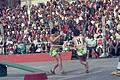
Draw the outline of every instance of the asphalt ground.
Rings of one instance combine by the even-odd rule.
[[[106,58],[102,59],[88,59],[90,71],[90,73],[85,73],[85,71],[84,66],[80,64],[79,60],[73,60],[67,61],[63,61],[63,65],[65,73],[64,75],[60,75],[59,73],[59,69],[57,72],[57,75],[48,74],[48,76],[47,74],[48,80],[120,80],[120,77],[112,76],[111,73],[113,71],[116,69],[118,61],[118,58]],[[30,72],[21,70],[19,69],[8,67],[8,76],[6,77],[0,77],[0,80],[24,80],[24,75],[26,74],[30,74]],[[36,62],[32,63],[19,63],[22,64],[32,67],[41,69],[45,70],[49,70],[48,71],[53,67],[54,63],[55,62]]]

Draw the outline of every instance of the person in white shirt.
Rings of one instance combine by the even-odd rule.
[[[91,35],[89,35],[88,38],[85,39],[87,48],[89,52],[89,54],[93,57],[94,57],[98,58],[98,54],[96,52],[96,48],[97,44],[96,39],[93,39],[95,38]]]

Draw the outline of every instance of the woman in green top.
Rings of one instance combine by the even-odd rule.
[[[48,40],[51,44],[51,48],[49,54],[56,59],[56,64],[52,69],[51,71],[54,75],[55,73],[55,71],[58,67],[60,69],[60,73],[63,74],[64,70],[63,72],[62,61],[61,56],[59,50],[57,50],[63,46],[61,45],[59,45],[57,41],[59,40],[59,39],[63,34],[61,31],[59,34],[59,31],[55,31],[57,32],[52,33]]]
[[[78,35],[80,34],[74,34],[74,37],[72,41],[73,41],[75,46],[74,47],[70,47],[76,49],[77,53],[79,59],[81,64],[85,66],[86,72],[87,73],[89,73],[88,63],[86,59],[87,59],[87,53],[86,48],[86,44],[84,40],[84,38],[82,34]]]

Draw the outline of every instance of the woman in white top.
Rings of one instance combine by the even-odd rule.
[[[78,35],[75,35],[74,33],[74,37],[72,41],[73,41],[75,45],[74,48],[76,49],[77,53],[79,59],[81,64],[85,66],[86,72],[87,73],[89,73],[88,62],[86,61],[87,57],[86,44],[86,43],[82,34]]]

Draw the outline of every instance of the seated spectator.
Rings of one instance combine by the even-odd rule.
[[[16,46],[16,53],[20,54],[24,54],[26,50],[25,51],[25,47],[24,43],[20,42],[18,42],[18,44]]]
[[[6,53],[10,55],[15,53],[14,52],[13,44],[8,43],[7,47],[6,48]]]
[[[39,53],[43,50],[41,48],[41,43],[40,40],[36,46],[36,52]]]
[[[46,44],[47,48],[47,52],[49,53],[51,45],[52,44],[48,43]]]
[[[33,42],[30,46],[29,51],[30,49],[30,53],[35,53],[36,51],[36,47],[34,43]]]
[[[45,53],[46,51],[46,47],[45,43],[42,43],[41,46],[41,53]]]

